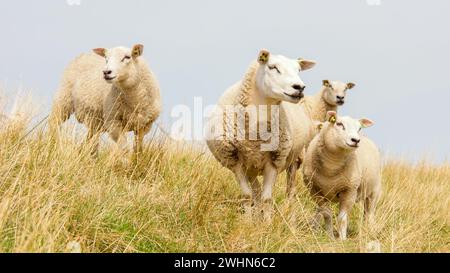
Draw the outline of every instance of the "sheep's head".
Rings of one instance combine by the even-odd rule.
[[[338,149],[353,150],[359,147],[359,144],[361,140],[361,129],[370,127],[375,123],[368,119],[364,118],[357,120],[350,117],[338,117],[335,111],[329,111],[327,114],[327,122],[323,125],[323,129],[321,131],[325,136],[325,140],[328,147]]]
[[[341,106],[345,103],[345,99],[347,90],[351,89],[356,85],[353,83],[344,83],[337,81],[335,81],[323,80],[323,86],[324,90],[323,95],[323,99],[329,104],[333,106]]]
[[[268,50],[262,50],[258,57],[259,67],[256,78],[256,87],[262,92],[265,97],[276,100],[297,103],[303,98],[304,94],[305,85],[299,76],[299,71],[311,69],[316,63],[313,61],[305,60],[301,59],[297,60],[290,59],[280,55],[272,55]]]
[[[131,49],[123,47],[117,47],[109,49],[101,48],[92,49],[95,53],[105,58],[106,62],[105,68],[103,72],[104,79],[109,83],[117,82],[121,82],[127,80],[131,74],[135,69],[135,65],[137,58],[141,56],[143,52],[143,45],[136,45]]]

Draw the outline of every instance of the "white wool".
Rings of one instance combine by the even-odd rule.
[[[366,119],[356,120],[349,117],[337,117],[334,112],[335,121],[326,122],[320,132],[309,145],[305,158],[303,171],[304,179],[321,211],[328,210],[330,202],[339,202],[341,206],[338,221],[340,238],[345,240],[348,222],[347,218],[351,208],[356,201],[361,200],[365,202],[365,213],[371,222],[381,191],[381,170],[380,155],[376,146],[370,139],[361,135],[360,130],[365,126],[371,126],[372,122]]]
[[[271,55],[266,51],[261,51],[259,63],[255,62],[250,67],[242,80],[227,90],[218,103],[219,109],[211,118],[223,126],[228,134],[225,139],[221,136],[207,136],[207,143],[212,153],[221,164],[234,172],[244,195],[251,198],[256,198],[259,194],[257,175],[264,175],[264,185],[262,197],[263,202],[272,199],[272,187],[276,179],[276,175],[283,170],[299,157],[303,145],[298,143],[296,136],[305,130],[300,129],[301,125],[296,119],[291,117],[301,113],[297,104],[301,97],[304,85],[298,74],[299,70],[306,70],[313,66],[315,62],[302,60],[293,60],[277,55]],[[279,147],[274,151],[262,151],[260,146],[266,143],[262,140],[239,140],[233,134],[236,127],[235,121],[223,117],[222,110],[229,106],[260,106],[262,105],[275,106],[279,106],[280,115],[279,122],[279,128],[272,128],[272,130],[279,129]],[[247,120],[256,120],[259,125],[267,122],[267,118],[260,116],[251,116]],[[252,132],[243,132],[249,134]]]
[[[344,104],[347,90],[354,87],[353,83],[346,84],[338,81],[332,81],[324,80],[324,84],[321,90],[316,94],[312,96],[305,96],[304,100],[300,103],[300,107],[294,111],[289,117],[290,117],[300,124],[301,131],[295,134],[296,142],[301,144],[300,150],[306,150],[311,140],[317,132],[316,127],[316,122],[324,122],[328,111],[336,111],[338,107]],[[297,187],[296,174],[303,160],[304,153],[301,153],[299,160],[291,161],[292,163],[287,169],[287,195],[291,197],[295,195]]]
[[[89,128],[88,139],[95,138],[97,143],[99,133],[107,131],[116,142],[123,145],[125,139],[124,133],[131,131],[135,133],[137,140],[135,146],[135,152],[141,149],[143,137],[150,129],[152,124],[158,117],[161,111],[160,92],[158,84],[155,77],[141,57],[143,46],[138,45],[131,49],[120,47],[109,49],[95,49],[96,54],[84,54],[75,59],[64,72],[62,83],[56,95],[50,120],[51,127],[54,129],[74,114],[79,122],[83,123]]]

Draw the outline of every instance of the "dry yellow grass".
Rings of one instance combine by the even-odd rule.
[[[296,200],[289,202],[284,197],[284,177],[280,177],[275,193],[276,213],[270,223],[257,219],[249,220],[239,212],[239,188],[232,175],[208,155],[188,148],[181,148],[167,141],[152,141],[136,164],[120,161],[107,149],[103,148],[98,159],[90,158],[88,147],[66,132],[53,139],[40,130],[22,139],[26,127],[23,122],[0,130],[0,252],[62,252],[76,250],[80,245],[82,252],[366,252],[379,243],[383,252],[450,252],[450,165],[433,166],[424,162],[416,165],[392,161],[385,164],[383,176],[383,195],[376,216],[376,225],[371,230],[363,223],[361,206],[356,206],[353,211],[348,242],[342,242],[329,239],[324,231],[312,231],[308,223],[314,212],[314,206],[303,185]]]

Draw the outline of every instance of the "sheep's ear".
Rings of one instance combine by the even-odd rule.
[[[93,49],[93,52],[102,57],[105,57],[106,53],[106,49],[104,48],[97,48]]]
[[[144,46],[141,44],[136,44],[138,45],[134,45],[132,51],[132,57],[135,58],[136,58],[142,55],[143,53]]]
[[[330,84],[329,80],[323,80],[323,86],[327,87],[328,88],[332,87],[331,86],[331,82]]]
[[[359,120],[359,121],[363,129],[364,128],[368,128],[374,125],[374,122],[368,119],[364,118],[362,119]]]
[[[349,82],[351,83],[347,83],[347,89],[351,89],[355,87],[355,83]]]
[[[258,59],[259,64],[264,65],[265,63],[266,65],[269,60],[270,56],[270,52],[268,50],[262,49],[264,50],[261,50],[259,54]]]
[[[302,59],[300,58],[298,61],[300,65],[300,70],[303,71],[313,68],[316,64],[316,62],[312,60],[308,60]]]
[[[337,119],[337,113],[334,111],[329,111],[327,112],[327,116],[326,120],[331,123],[334,124],[336,123]]]

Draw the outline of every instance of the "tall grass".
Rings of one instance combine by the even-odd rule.
[[[275,192],[275,213],[270,223],[257,218],[249,219],[240,213],[239,188],[230,172],[223,168],[209,155],[167,140],[150,141],[136,164],[122,159],[114,154],[109,147],[103,147],[98,158],[89,156],[89,144],[85,144],[67,130],[52,138],[42,128],[25,137],[28,119],[23,119],[0,127],[0,252],[61,252],[72,251],[93,252],[363,252],[380,250],[384,252],[450,252],[450,168],[448,164],[434,166],[425,162],[413,165],[397,161],[387,161],[383,173],[383,194],[376,216],[376,225],[368,228],[362,220],[362,209],[359,205],[354,208],[351,218],[349,240],[344,242],[330,239],[325,232],[312,230],[309,223],[314,211],[314,205],[302,183],[297,199],[289,202],[284,195],[284,176],[280,176]]]

